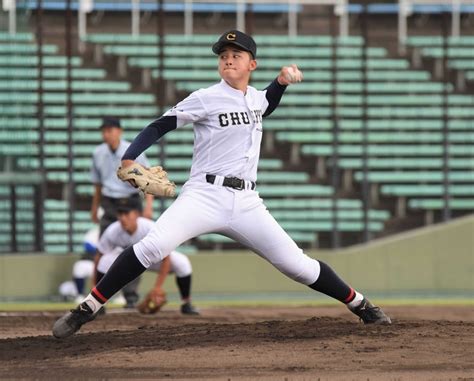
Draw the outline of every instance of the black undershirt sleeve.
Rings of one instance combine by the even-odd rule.
[[[122,160],[134,160],[143,152],[168,132],[177,128],[177,120],[176,116],[163,116],[151,123],[137,135],[122,157]]]
[[[268,107],[262,117],[268,117],[276,108],[279,104],[283,94],[287,87],[286,85],[280,85],[276,79],[275,78],[266,89],[265,87],[266,93],[266,98],[269,104]]]

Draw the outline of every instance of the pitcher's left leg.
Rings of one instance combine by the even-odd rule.
[[[276,221],[266,209],[264,205],[260,204],[261,205],[242,212],[231,221],[228,228],[224,233],[249,247],[276,267],[281,272],[297,282],[307,285],[313,284],[319,278],[321,267],[318,261],[306,255]]]
[[[390,323],[390,319],[379,308],[374,306],[359,293],[348,285],[325,263],[308,257],[296,244],[286,232],[282,229],[263,204],[246,210],[234,218],[225,233],[244,244],[248,246],[272,264],[279,270],[290,278],[338,300],[346,304],[348,308],[366,323]]]

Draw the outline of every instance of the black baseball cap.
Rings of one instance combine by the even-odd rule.
[[[212,51],[216,54],[220,54],[224,46],[231,44],[251,53],[254,60],[256,57],[257,45],[252,37],[240,31],[236,30],[231,30],[222,34],[218,41],[212,46]]]
[[[141,211],[142,209],[141,201],[138,198],[132,197],[128,198],[122,198],[118,199],[117,210],[117,212],[128,212],[134,210]]]
[[[118,118],[112,117],[104,117],[100,126],[100,130],[101,129],[105,127],[113,127],[122,128],[121,125],[120,121]]]

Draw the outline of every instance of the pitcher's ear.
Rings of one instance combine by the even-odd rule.
[[[253,59],[250,62],[250,71],[254,71],[257,67],[257,61]]]

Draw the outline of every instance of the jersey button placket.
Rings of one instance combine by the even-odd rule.
[[[255,124],[252,112],[252,108],[253,108],[250,104],[249,106],[249,101],[247,98],[247,94],[244,99],[245,99],[245,106],[246,106],[249,117],[250,123],[248,126],[251,136],[250,145],[246,152],[247,159],[249,157],[254,143],[254,136]]]

